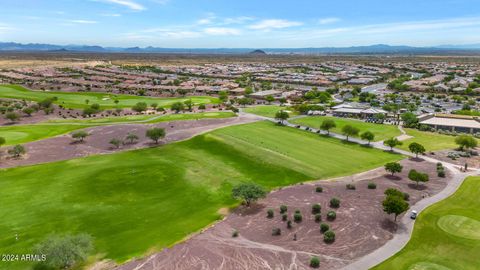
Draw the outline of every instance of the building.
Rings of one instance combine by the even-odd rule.
[[[373,108],[367,105],[354,103],[350,103],[352,104],[344,104],[338,105],[332,108],[332,113],[334,116],[341,117],[365,118],[368,118],[373,117],[378,114],[382,114],[386,115],[388,113],[384,110],[379,108]]]
[[[436,130],[446,130],[454,132],[463,133],[480,133],[480,119],[476,117],[459,115],[439,114],[430,114],[419,117],[419,123],[422,125],[426,125],[431,127]]]

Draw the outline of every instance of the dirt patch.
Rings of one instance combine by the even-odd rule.
[[[258,121],[258,118],[248,115],[242,115],[238,117],[219,119],[206,119],[182,121],[166,122],[148,125],[146,124],[127,124],[107,126],[100,126],[84,129],[90,134],[83,143],[74,142],[69,135],[64,135],[47,139],[24,144],[27,150],[27,154],[20,159],[12,159],[6,158],[6,148],[0,155],[1,161],[0,168],[5,168],[64,160],[82,157],[97,154],[108,154],[121,151],[158,146],[149,139],[145,137],[146,130],[155,127],[165,128],[167,136],[159,142],[159,145],[187,139],[199,134],[215,129],[228,126]],[[128,133],[135,133],[140,139],[134,143],[128,143],[121,145],[118,149],[110,144],[111,138],[125,139]]]
[[[397,229],[397,224],[393,220],[393,216],[389,216],[382,211],[381,202],[384,198],[384,190],[391,187],[399,189],[410,194],[409,203],[412,205],[424,197],[436,194],[444,188],[450,175],[445,178],[436,177],[436,165],[425,161],[403,160],[404,171],[395,178],[388,178],[382,168],[357,175],[329,181],[322,181],[289,187],[270,193],[266,199],[250,209],[241,207],[237,209],[224,220],[185,242],[143,259],[131,262],[121,266],[116,270],[147,269],[311,269],[308,265],[310,257],[315,255],[321,258],[321,269],[338,269],[384,245],[393,235]],[[336,241],[331,244],[324,243],[322,235],[311,211],[311,206],[316,203],[321,204],[322,222],[329,224],[336,234]],[[409,169],[415,169],[429,174],[430,180],[423,190],[411,187],[407,176]],[[301,211],[304,220],[300,223],[293,223],[293,228],[288,229],[279,212],[279,207],[282,203],[288,206],[288,218],[292,219],[293,212],[297,209]],[[341,199],[341,206],[337,209],[329,208],[329,202],[332,197]],[[337,211],[337,218],[333,221],[326,220],[326,213],[330,210]],[[272,228],[281,228],[281,236],[272,236]],[[266,213],[269,208],[276,210],[273,218],[267,218]],[[355,184],[356,190],[346,190],[346,183]],[[323,193],[315,192],[315,185],[323,186]],[[372,182],[377,185],[377,189],[368,189],[367,184]],[[232,232],[238,230],[238,237],[232,237]]]
[[[476,169],[480,168],[480,156],[463,157],[459,156],[455,158],[455,160],[448,157],[448,154],[452,152],[456,153],[460,153],[458,151],[446,150],[444,151],[439,151],[432,153],[427,154],[427,156],[443,161],[458,165],[463,168],[465,164],[468,164],[468,168],[476,168]]]

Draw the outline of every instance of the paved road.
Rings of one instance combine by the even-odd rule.
[[[398,229],[392,240],[388,241],[385,245],[371,253],[355,261],[342,269],[347,270],[352,270],[369,269],[377,265],[386,260],[401,250],[408,242],[413,231],[415,220],[410,219],[409,215],[405,214],[398,223]],[[456,192],[467,176],[480,175],[480,170],[477,169],[466,172],[461,172],[461,166],[424,156],[423,159],[434,163],[441,162],[452,174],[452,178],[447,184],[445,189],[433,196],[424,199],[409,208],[415,210],[419,213],[429,206],[446,198]],[[294,125],[285,120],[285,125],[292,127],[310,131],[310,132],[326,134],[322,131],[302,126]],[[372,147],[387,151],[391,149],[383,145],[383,141],[371,143]],[[393,151],[407,156],[414,157],[414,154],[403,150],[394,148]],[[340,139],[345,140],[347,136],[331,132],[329,136]],[[367,142],[357,138],[349,138],[349,141],[361,144],[366,144]],[[271,118],[263,117],[264,119],[276,122],[278,121]]]

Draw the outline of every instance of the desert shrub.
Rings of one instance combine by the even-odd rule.
[[[315,222],[317,222],[317,223],[321,221],[322,220],[321,215],[320,213],[316,214],[315,215]]]
[[[293,221],[289,220],[287,222],[287,228],[290,229],[292,228],[292,222]]]
[[[324,242],[329,243],[333,243],[335,240],[335,233],[332,231],[330,230],[324,233]]]
[[[347,184],[346,187],[346,189],[351,190],[355,190],[356,188],[354,184]]]
[[[282,214],[286,212],[287,212],[288,208],[286,205],[281,205],[280,208],[280,213]]]
[[[439,170],[437,173],[438,177],[444,178],[446,175],[444,170]]]
[[[273,236],[277,236],[281,235],[281,229],[279,228],[273,228],[272,230],[272,234]]]
[[[239,234],[237,230],[234,230],[232,233],[232,237],[235,237],[233,238],[238,237]]]
[[[315,189],[316,192],[318,193],[322,193],[323,192],[323,188],[321,186],[317,186]]]
[[[332,221],[336,219],[336,212],[334,211],[329,211],[327,214],[327,219]]]
[[[321,223],[320,225],[320,229],[321,233],[324,233],[330,229],[329,225],[325,223]]]
[[[302,221],[303,218],[301,213],[295,213],[293,217],[294,217],[294,221],[298,223]]]
[[[296,209],[294,213],[301,213],[301,211],[297,209]]]
[[[311,256],[310,263],[310,267],[314,268],[318,268],[320,265],[320,260],[317,256],[313,256],[312,258]]]
[[[368,189],[376,189],[376,184],[372,182],[368,183]]]
[[[267,212],[267,218],[273,218],[274,216],[274,210],[272,209],[268,209]]]
[[[288,219],[288,215],[287,214],[283,214],[282,217],[282,221],[286,221]]]
[[[312,205],[312,214],[317,214],[321,212],[321,205],[317,203],[317,204]]]
[[[410,196],[409,194],[405,192],[404,194],[403,192],[403,199],[406,201],[408,201]]]
[[[332,198],[330,201],[330,207],[334,208],[338,208],[340,205],[340,200],[337,198]]]

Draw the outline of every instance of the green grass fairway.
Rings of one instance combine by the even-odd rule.
[[[68,119],[52,120],[43,123],[28,125],[17,125],[0,127],[0,137],[3,137],[7,140],[6,145],[20,144],[65,134],[75,130],[101,125],[124,124],[148,124],[161,122],[189,120],[213,118],[224,118],[233,117],[236,115],[231,112],[207,112],[203,113],[180,114],[162,115],[140,115],[130,116],[112,117],[93,119]]]
[[[154,148],[97,156],[33,166],[1,170],[0,189],[0,214],[1,220],[0,253],[31,253],[31,247],[51,233],[76,233],[83,232],[91,234],[95,240],[96,251],[118,262],[172,245],[220,218],[219,208],[235,206],[236,202],[231,197],[231,186],[246,181],[256,182],[267,188],[272,188],[320,178],[327,178],[367,170],[401,158],[400,156],[320,136],[288,127],[279,127],[267,121],[220,129],[185,141]],[[2,262],[0,269],[24,269],[27,265],[23,263],[6,264]],[[19,236],[19,241],[14,240],[17,232]]]
[[[398,253],[373,269],[380,270],[421,270],[425,269],[452,270],[460,269],[465,270],[475,270],[479,269],[480,234],[480,213],[478,210],[480,206],[480,177],[468,177],[456,193],[450,197],[440,202],[433,205],[420,214],[415,224],[414,231],[411,239],[406,246]]]
[[[259,106],[243,108],[241,109],[245,112],[250,113],[262,116],[267,117],[273,118],[277,112],[281,110],[285,110],[288,111],[290,116],[293,116],[298,114],[292,108],[284,106],[272,105],[262,105],[260,106]]]
[[[323,116],[309,116],[296,119],[289,121],[291,123],[300,125],[307,126],[317,129],[319,128],[323,120],[328,119],[335,121],[337,127],[331,130],[336,133],[342,133],[342,128],[346,125],[351,125],[358,128],[360,130],[360,134],[365,131],[369,131],[375,134],[375,141],[381,141],[389,138],[394,137],[402,135],[397,126],[391,125],[387,125],[368,123],[361,121],[352,119],[344,118],[333,117]]]
[[[414,129],[405,129],[408,135],[413,136],[414,138],[403,141],[403,145],[397,148],[403,149],[408,151],[408,145],[413,142],[419,143],[423,145],[427,151],[433,151],[449,149],[454,149],[458,147],[455,143],[455,136],[444,135],[437,133],[429,132],[425,132]]]
[[[32,101],[40,101],[49,98],[57,97],[58,99],[55,103],[59,105],[62,105],[67,108],[84,108],[88,106],[85,101],[88,99],[90,104],[98,103],[102,109],[114,108],[118,107],[125,108],[129,108],[139,102],[145,102],[148,104],[156,103],[161,107],[167,107],[176,102],[183,102],[190,99],[196,104],[205,103],[203,104],[217,103],[220,101],[216,98],[212,97],[198,96],[179,98],[159,98],[135,96],[131,95],[113,94],[94,92],[65,92],[43,91],[35,91],[29,90],[21,86],[11,85],[2,85],[0,88],[0,98],[8,98]],[[118,106],[114,102],[115,99],[119,100]]]

